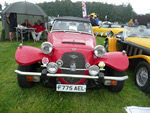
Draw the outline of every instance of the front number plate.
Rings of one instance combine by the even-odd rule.
[[[86,85],[73,85],[61,84],[57,84],[56,87],[56,91],[70,92],[86,92]]]

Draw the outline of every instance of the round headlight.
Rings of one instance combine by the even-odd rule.
[[[99,45],[94,48],[94,53],[97,57],[101,57],[106,53],[105,48],[101,45]]]
[[[95,65],[94,65],[90,67],[89,70],[89,74],[93,76],[96,76],[99,72],[99,67]]]
[[[49,42],[43,42],[41,46],[41,49],[44,54],[48,54],[52,52],[53,48],[52,44]]]
[[[58,68],[58,65],[56,63],[52,62],[50,62],[47,67],[47,71],[50,73],[52,73],[52,74],[57,72]]]

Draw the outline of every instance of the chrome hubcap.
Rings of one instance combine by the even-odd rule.
[[[136,74],[136,79],[137,85],[141,87],[145,86],[146,82],[147,84],[148,78],[148,71],[145,67],[141,67],[141,69],[140,67]]]

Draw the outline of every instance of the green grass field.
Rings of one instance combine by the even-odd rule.
[[[0,36],[1,38],[1,34],[2,26],[2,22],[0,20]]]
[[[138,89],[134,84],[132,72],[128,70],[125,74],[129,75],[129,79],[126,82],[123,90],[119,93],[112,93],[108,91],[105,87],[100,88],[102,89],[94,90],[89,90],[88,89],[86,93],[72,93],[56,92],[55,89],[44,88],[41,83],[37,83],[33,88],[29,89],[21,89],[17,84],[17,76],[14,72],[18,65],[15,61],[15,52],[19,44],[19,42],[14,42],[12,43],[8,41],[7,41],[0,42],[0,97],[0,113],[126,113],[126,112],[123,107],[130,106],[135,106],[150,107],[150,96],[145,94]],[[24,41],[24,45],[29,45],[37,47],[40,47],[40,45],[42,43],[25,42]],[[105,38],[101,37],[97,37],[96,40],[97,40],[97,44],[103,44]]]

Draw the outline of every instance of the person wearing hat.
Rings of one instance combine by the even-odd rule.
[[[96,26],[99,26],[99,20],[98,15],[95,15]]]
[[[96,26],[96,21],[93,16],[94,15],[90,15],[90,19],[92,26]]]

